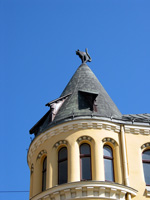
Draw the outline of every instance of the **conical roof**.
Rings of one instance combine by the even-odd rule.
[[[101,84],[89,67],[83,62],[76,71],[59,98],[52,101],[45,105],[50,106],[50,110],[30,129],[30,134],[34,134],[36,136],[40,134],[44,131],[57,124],[76,119],[89,119],[91,118],[96,119],[109,120],[115,119],[112,121],[127,123],[147,123],[149,127],[150,114],[126,115],[122,115],[114,103]]]
[[[54,120],[55,122],[58,121],[63,120],[72,116],[89,116],[89,115],[113,118],[120,119],[122,118],[122,115],[114,103],[101,84],[97,78],[91,70],[87,65],[88,64],[82,63],[79,67],[71,79],[62,93],[60,97],[67,96],[65,95],[71,94],[67,99],[62,105],[59,110]]]
[[[59,98],[45,105],[50,106],[50,110],[30,129],[30,134],[34,133],[36,136],[41,133],[45,130],[59,123],[77,118],[101,117],[115,119],[122,119],[122,115],[116,106],[103,87],[99,81],[89,67],[83,62],[76,71]]]

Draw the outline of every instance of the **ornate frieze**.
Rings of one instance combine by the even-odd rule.
[[[137,191],[132,188],[122,185],[109,182],[93,181],[83,181],[81,182],[76,182],[64,184],[58,186],[53,188],[51,188],[39,194],[32,198],[30,199],[33,200],[45,200],[43,199],[50,200],[67,200],[84,198],[87,199],[96,199],[94,198],[100,199],[104,198],[105,199],[124,200],[127,193],[131,194],[134,196],[136,196]]]
[[[101,141],[104,143],[109,142],[113,144],[115,146],[116,145],[116,141],[114,139],[110,138],[106,137],[108,138],[105,138]]]
[[[32,162],[31,169],[31,175],[34,171],[34,166]]]
[[[58,141],[57,144],[56,142],[54,146],[55,148],[59,147],[59,146],[64,144],[67,145],[67,141],[65,140],[62,140]]]
[[[42,152],[41,150],[37,157],[37,159],[40,159],[43,154],[47,154],[47,151],[46,150],[42,150]]]
[[[130,126],[126,125],[124,126],[125,128],[125,132],[128,133],[137,134],[150,135],[150,128],[147,128],[139,126]]]
[[[150,197],[150,186],[146,186],[146,190],[145,190],[147,198],[148,197]]]
[[[59,135],[59,134],[74,130],[75,131],[79,130],[92,129],[99,129],[116,132],[119,133],[120,131],[120,127],[118,124],[112,123],[96,120],[83,120],[79,119],[81,120],[70,121],[72,122],[67,122],[55,127],[51,128],[48,130],[42,133],[34,139],[30,147],[29,146],[28,157],[28,163],[30,166],[31,158],[36,149],[47,140],[54,136],[55,135]]]
[[[36,149],[47,140],[54,136],[55,135],[57,135],[70,131],[74,130],[73,131],[89,129],[95,129],[111,131],[118,133],[120,133],[120,125],[114,123],[108,122],[93,119],[87,120],[89,119],[83,120],[79,119],[81,120],[76,120],[69,122],[64,123],[58,126],[56,126],[42,133],[34,139],[29,149],[28,154],[28,163],[30,166],[31,158]],[[138,126],[124,125],[126,134],[127,133],[138,134],[150,135],[150,128]]]
[[[77,140],[78,143],[82,141],[88,140],[86,141],[91,141],[93,139],[89,136],[81,136],[83,137],[79,137]]]
[[[142,145],[141,148],[142,149],[149,147],[150,147],[150,143],[146,143]]]

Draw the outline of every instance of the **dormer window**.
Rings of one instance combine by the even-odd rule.
[[[49,120],[51,123],[54,119],[57,113],[66,99],[72,94],[70,92],[69,94],[61,97],[57,99],[46,104],[46,106],[49,106],[50,108],[50,113]]]
[[[79,110],[86,109],[96,112],[97,112],[97,107],[96,98],[98,95],[99,94],[86,92],[82,91],[79,91],[78,94]]]

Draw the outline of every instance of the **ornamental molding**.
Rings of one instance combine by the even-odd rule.
[[[83,137],[79,137],[77,140],[78,144],[79,143],[82,141],[92,141],[92,138],[89,136],[81,136]]]
[[[41,150],[37,157],[37,160],[41,158],[43,156],[41,155],[47,154],[47,151],[46,150],[42,150],[42,152]]]
[[[125,200],[125,197],[127,193],[131,194],[132,196],[136,196],[137,191],[132,188],[122,185],[114,183],[109,182],[93,181],[84,181],[80,182],[75,182],[64,184],[48,189],[45,191],[37,195],[30,199],[31,200],[71,200],[83,198],[86,199],[96,199],[94,198],[101,199],[106,199],[121,200]]]
[[[150,147],[150,143],[146,143],[142,145],[141,147],[142,151],[144,148]]]
[[[130,126],[128,125],[123,126],[125,127],[125,132],[128,133],[135,134],[150,135],[150,128],[138,126],[133,126],[135,125]]]
[[[146,196],[149,197],[150,197],[150,186],[146,186],[145,193],[146,191]]]
[[[77,131],[77,130],[94,129],[105,130],[112,131],[118,133],[120,133],[120,125],[115,123],[97,120],[95,119],[89,119],[91,120],[86,119],[82,120],[81,119],[79,120],[75,120],[68,122],[62,123],[64,124],[57,125],[42,133],[33,140],[29,148],[28,153],[28,163],[29,167],[31,164],[31,160],[32,156],[37,148],[47,140],[56,135],[67,132],[72,130]],[[128,125],[124,125],[125,131],[125,133],[138,134],[146,135],[150,135],[150,128],[141,126]]]
[[[107,143],[108,142],[112,144],[114,146],[118,145],[117,144],[117,143],[114,139],[110,138],[106,137],[108,138],[104,138],[102,141],[103,143]]]
[[[31,175],[34,171],[34,164],[32,162],[31,169]]]
[[[54,146],[56,148],[57,148],[61,145],[67,145],[67,141],[65,140],[61,140],[57,142],[56,142]]]
[[[33,140],[29,148],[28,153],[28,164],[30,167],[31,163],[31,159],[33,155],[37,148],[47,140],[56,135],[60,135],[59,134],[74,130],[74,131],[90,129],[97,129],[111,131],[118,133],[120,133],[120,127],[119,125],[114,123],[91,119],[89,120],[83,120],[79,119],[81,120],[75,120],[70,122],[66,122],[62,124],[58,125],[57,125],[42,133]]]

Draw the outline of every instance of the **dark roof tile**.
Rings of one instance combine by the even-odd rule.
[[[92,116],[98,117],[102,117],[106,119],[109,118],[124,121],[124,122],[128,121],[144,123],[150,123],[150,114],[136,114],[122,115],[116,106],[94,74],[88,66],[85,63],[80,65],[59,98],[45,105],[51,106],[54,103],[64,100],[59,108],[55,114],[54,118],[53,120],[52,113],[53,115],[53,110],[48,111],[30,131],[31,134],[39,135],[39,134],[50,127],[62,122],[63,121],[71,120],[75,117],[80,117],[80,118]]]
[[[67,94],[71,93],[70,97],[66,100],[58,112],[54,120],[54,121],[58,121],[68,117],[74,113],[77,117],[86,113],[86,115],[92,115],[90,114],[106,117],[111,117],[119,119],[123,118],[122,117],[122,115],[116,106],[103,87],[89,67],[85,64],[81,64],[75,73],[62,93],[61,96],[67,95]],[[88,93],[92,95],[97,94],[96,102],[97,106],[97,112],[94,112],[88,108],[84,109],[80,109],[79,106],[79,92],[82,91]]]
[[[146,113],[147,114],[127,114],[122,116],[122,119],[125,121],[129,121],[140,122],[145,123],[143,122],[150,123],[150,114]]]

